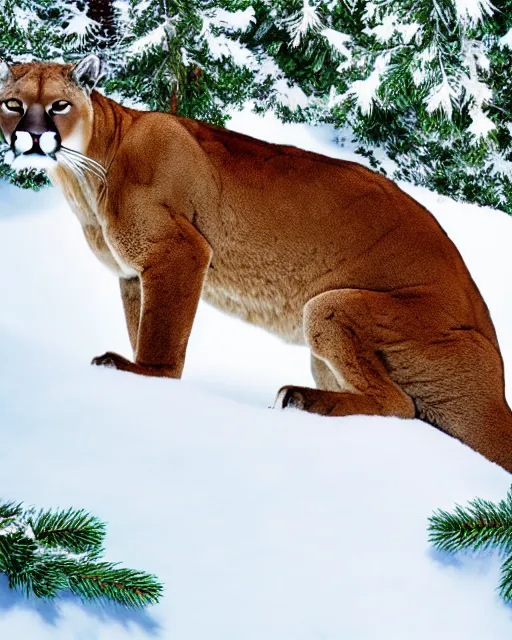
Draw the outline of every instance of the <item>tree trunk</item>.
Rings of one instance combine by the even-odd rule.
[[[115,38],[116,34],[115,14],[112,0],[88,0],[88,16],[92,19],[101,24],[102,28],[101,33],[105,40],[105,46],[112,43]]]

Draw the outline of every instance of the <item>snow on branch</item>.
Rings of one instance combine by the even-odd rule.
[[[451,119],[453,111],[452,100],[457,97],[457,93],[454,87],[450,83],[444,72],[443,74],[443,78],[441,82],[434,86],[425,100],[427,113],[432,113],[438,109],[444,112],[448,119]]]
[[[244,13],[244,20],[240,20],[240,16],[234,18],[235,14],[222,10],[218,10],[212,14],[202,13],[203,24],[201,36],[206,42],[213,59],[218,60],[222,59],[223,57],[232,59],[235,65],[248,68],[254,70],[258,68],[258,62],[255,55],[242,43],[238,40],[230,37],[224,33],[219,33],[213,28],[218,27],[225,27],[229,30],[241,30],[240,25],[245,25],[245,29],[249,27],[250,23],[249,19],[253,14],[245,12],[235,12],[238,13]],[[226,20],[232,20],[229,22],[223,22]],[[225,17],[230,15],[230,19]]]
[[[475,136],[476,140],[486,137],[492,130],[496,129],[496,125],[492,122],[479,105],[470,106],[469,112],[472,122],[468,129],[469,132]]]
[[[96,33],[101,29],[101,24],[87,16],[87,8],[82,10],[78,8],[76,4],[71,4],[66,6],[68,13],[64,16],[64,20],[69,23],[62,29],[62,33],[66,36],[70,37],[77,45],[83,45],[87,39],[87,38]]]
[[[106,525],[95,517],[82,510],[72,509],[55,511],[49,510],[37,511],[33,508],[24,508],[22,504],[0,501],[0,573],[6,576],[10,588],[45,599],[53,599],[66,590],[85,600],[97,601],[107,599],[127,607],[140,608],[158,602],[162,595],[163,586],[153,574],[119,567],[116,563],[100,561],[106,532]]]
[[[260,66],[255,78],[255,82],[263,82],[267,77],[275,78],[272,86],[276,99],[282,104],[293,110],[299,108],[306,108],[309,104],[309,100],[305,93],[297,86],[290,83],[285,77],[282,71],[270,56],[263,56],[260,60]]]
[[[166,30],[168,25],[167,21],[152,30],[144,36],[136,40],[128,46],[127,52],[132,55],[136,55],[144,52],[150,47],[160,45],[168,35]]]
[[[462,48],[463,54],[463,65],[467,70],[467,74],[462,75],[461,85],[465,92],[464,102],[470,104],[469,112],[472,122],[468,130],[474,137],[476,142],[488,135],[490,131],[494,130],[496,126],[483,111],[483,106],[492,103],[493,93],[489,86],[480,79],[478,75],[478,70],[488,71],[490,67],[490,63],[482,43],[475,40],[466,40],[463,44]]]
[[[296,47],[301,43],[304,36],[310,31],[319,31],[323,26],[323,22],[317,11],[318,5],[314,5],[310,4],[310,0],[303,0],[303,6],[302,10],[282,20],[282,25],[286,27],[292,38],[291,46]]]
[[[229,31],[237,31],[246,32],[255,20],[255,10],[251,7],[246,8],[248,9],[232,12],[219,8],[215,9],[211,16],[208,19],[211,25],[221,27]]]
[[[227,58],[231,59],[235,65],[249,69],[255,72],[255,79],[256,83],[265,81],[269,77],[273,79],[272,90],[277,101],[293,110],[299,107],[304,108],[309,104],[308,98],[302,90],[288,81],[279,67],[271,57],[264,53],[260,52],[256,54],[247,46],[231,36],[230,31],[242,31],[248,29],[254,18],[254,12],[251,8],[244,11],[230,12],[219,9],[212,13],[202,13],[203,25],[201,36],[206,41],[211,57],[216,60]],[[228,33],[218,33],[217,29],[228,30]]]
[[[453,0],[455,5],[456,10],[459,17],[462,21],[468,21],[471,23],[475,24],[482,21],[487,17],[492,15],[496,9],[490,0]]]
[[[389,15],[384,17],[380,23],[373,28],[367,27],[362,31],[370,35],[374,35],[377,40],[382,43],[386,43],[390,41],[396,33],[399,33],[402,37],[403,42],[407,44],[412,40],[420,28],[420,24],[416,22],[408,23],[403,23],[397,20],[396,15]]]
[[[354,97],[359,108],[364,115],[370,114],[374,104],[382,104],[377,95],[379,89],[382,82],[382,77],[387,70],[390,57],[389,52],[376,58],[374,69],[366,79],[354,81],[346,92],[342,95],[335,98],[335,103],[343,102],[350,97]]]
[[[250,50],[237,40],[232,40],[224,34],[214,36],[210,33],[205,32],[204,35],[207,41],[211,55],[216,60],[223,58],[231,58],[235,64],[240,67],[245,67],[254,70],[258,68],[257,60]]]
[[[506,46],[512,49],[512,29],[510,29],[499,41],[500,45],[502,46]]]
[[[352,53],[349,47],[352,40],[351,36],[330,28],[325,28],[320,32],[327,40],[332,49],[339,55],[345,57],[349,62],[352,58]]]
[[[13,15],[17,26],[25,31],[29,29],[31,23],[38,20],[37,14],[33,11],[29,9],[20,7],[15,7],[13,11]]]

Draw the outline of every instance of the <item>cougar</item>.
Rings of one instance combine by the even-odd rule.
[[[276,407],[292,407],[327,416],[359,414],[422,418],[512,472],[512,414],[505,398],[503,362],[489,312],[459,253],[433,216],[389,179],[357,163],[337,160],[291,147],[272,144],[191,119],[123,107],[94,89],[102,72],[99,59],[91,54],[76,65],[47,63],[0,64],[0,127],[9,146],[6,158],[13,168],[42,167],[64,194],[81,223],[86,240],[97,257],[118,276],[133,355],[132,360],[110,352],[95,358],[92,363],[148,376],[181,377],[190,333],[200,296],[217,307],[268,330],[289,342],[309,347],[316,389],[288,386],[278,391]]]

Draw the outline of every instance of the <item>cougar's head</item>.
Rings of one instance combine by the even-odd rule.
[[[9,148],[4,160],[15,169],[31,168],[52,169],[66,149],[83,153],[91,137],[93,114],[90,93],[101,75],[101,61],[94,55],[90,55],[75,65],[37,62],[10,66],[0,60],[0,127]]]

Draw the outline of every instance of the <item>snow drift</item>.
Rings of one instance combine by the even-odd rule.
[[[454,558],[432,552],[427,540],[427,520],[432,511],[478,496],[495,500],[505,496],[511,476],[455,440],[419,421],[359,416],[327,419],[295,412],[277,412],[267,409],[281,384],[311,384],[307,349],[284,345],[265,333],[202,305],[192,335],[183,381],[144,378],[87,365],[92,357],[111,349],[130,355],[117,283],[87,249],[77,222],[57,192],[25,193],[3,184],[0,190],[0,353],[1,497],[46,507],[83,507],[109,523],[106,558],[157,574],[167,585],[163,602],[141,614],[83,604],[66,596],[54,603],[42,603],[11,592],[0,576],[0,637],[63,640],[115,640],[154,637],[172,640],[276,640],[481,638],[508,639],[512,629],[512,611],[498,598],[499,562],[494,558]],[[402,186],[433,211],[460,249],[489,306],[502,347],[510,389],[512,382],[512,260],[512,221],[501,212],[460,204],[415,187]],[[350,152],[329,144],[332,130],[280,125],[270,116],[260,119],[247,112],[234,118],[231,126],[258,136],[352,159]]]

